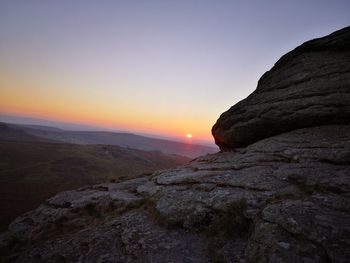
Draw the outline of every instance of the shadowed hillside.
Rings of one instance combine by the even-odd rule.
[[[0,231],[5,230],[9,222],[20,214],[36,207],[46,199],[62,191],[77,188],[86,185],[132,178],[150,173],[156,170],[173,167],[177,165],[186,163],[191,159],[175,155],[166,155],[155,151],[151,152],[106,145],[85,145],[26,141],[33,138],[22,136],[23,141],[8,141],[0,140],[0,205],[1,209],[0,222]]]
[[[20,135],[18,139],[23,140],[29,137],[29,141],[33,139],[37,140],[52,141],[68,143],[83,144],[99,144],[114,145],[131,148],[148,151],[160,151],[167,154],[176,154],[193,158],[210,153],[214,153],[218,151],[217,147],[213,147],[188,143],[184,143],[168,140],[158,139],[127,133],[121,133],[98,131],[69,131],[51,127],[45,126],[9,124],[7,123],[2,123],[0,127],[0,134],[5,132],[6,129],[10,129],[14,132],[8,137],[11,138],[17,137],[14,135]]]

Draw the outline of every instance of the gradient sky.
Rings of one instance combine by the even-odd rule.
[[[270,0],[260,1],[192,1],[188,0],[158,1],[147,0],[103,1],[64,1],[0,0],[0,113],[30,116],[86,124],[136,132],[151,133],[180,138],[191,132],[194,139],[212,140],[210,130],[220,114],[253,91],[260,76],[271,67],[281,56],[306,40],[326,35],[350,24],[350,1],[297,0],[293,1]]]

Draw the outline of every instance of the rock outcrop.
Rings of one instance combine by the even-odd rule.
[[[350,255],[350,153],[349,96],[350,92],[349,73],[350,27],[326,37],[308,42],[282,58],[273,69],[265,74],[259,83],[258,88],[252,95],[232,108],[221,117],[213,129],[216,140],[221,147],[230,150],[197,158],[187,165],[173,169],[156,172],[150,176],[123,182],[92,186],[61,193],[50,199],[35,210],[28,212],[11,223],[9,230],[0,236],[0,260],[6,262],[194,262],[289,263],[348,262]],[[273,124],[271,133],[265,133],[260,129],[271,124],[272,119]],[[253,129],[244,136],[239,132]]]
[[[226,112],[222,114],[213,127],[212,132],[217,145],[223,149],[243,147],[262,139],[278,134],[301,128],[333,124],[350,124],[350,28],[347,27],[328,36],[310,41],[303,44],[285,55],[275,64],[273,68],[262,76],[258,83],[257,89],[249,96],[232,107]]]

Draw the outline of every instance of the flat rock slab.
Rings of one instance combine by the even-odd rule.
[[[159,263],[169,262],[176,263],[205,263],[209,262],[206,251],[207,247],[207,243],[195,235],[187,233],[182,230],[170,230],[160,226],[151,220],[147,214],[141,212],[135,213],[127,213],[116,219],[106,222],[94,227],[89,227],[77,232],[73,235],[65,235],[39,242],[25,248],[20,253],[14,254],[10,257],[2,259],[5,261],[12,262],[26,262],[30,263],[49,262],[82,262],[93,263],[98,262],[123,263],[127,262],[132,263],[150,262]]]

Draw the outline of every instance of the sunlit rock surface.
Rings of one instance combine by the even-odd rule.
[[[348,28],[320,40],[308,42],[282,58],[270,72],[262,77],[257,91],[246,100],[233,107],[232,122],[228,113],[228,131],[220,142],[223,148],[230,150],[197,158],[187,165],[170,170],[158,171],[150,176],[123,182],[92,186],[58,194],[36,209],[21,216],[11,223],[9,230],[0,236],[0,262],[174,262],[178,263],[195,262],[288,263],[349,262],[350,254],[350,126],[348,122],[350,86],[349,82],[348,41],[350,32]],[[263,126],[256,122],[255,110],[265,112],[274,120],[273,134],[260,134]],[[258,137],[241,142],[237,149],[236,125],[253,130],[246,135],[257,133]],[[276,105],[270,101],[276,95]],[[304,109],[296,110],[300,105],[305,105]],[[234,122],[241,117],[241,125]],[[298,121],[304,120],[306,128]],[[238,113],[235,107],[244,109]],[[223,117],[217,122],[222,123]]]

